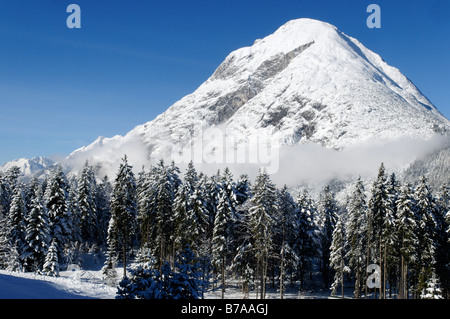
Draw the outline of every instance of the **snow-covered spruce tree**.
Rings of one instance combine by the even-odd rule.
[[[190,188],[188,183],[182,183],[178,189],[175,195],[173,204],[174,222],[174,246],[177,249],[184,246],[185,243],[191,242],[191,239],[198,239],[198,237],[193,237],[195,236],[186,230],[190,226],[194,228],[202,225],[187,225],[187,221],[190,217],[194,217],[190,214],[191,212],[191,205],[190,201],[191,195]]]
[[[137,221],[139,226],[140,236],[141,245],[148,245],[150,238],[150,234],[153,227],[153,220],[154,219],[150,218],[151,214],[150,200],[153,189],[154,181],[153,180],[156,174],[150,173],[156,169],[154,167],[150,167],[150,171],[147,172],[143,166],[141,171],[140,171],[136,180],[137,213]]]
[[[86,160],[86,162],[78,179],[77,184],[76,201],[80,216],[81,226],[80,224],[81,237],[82,241],[89,244],[96,243],[99,234],[98,227],[98,220],[95,196],[96,186],[96,181],[93,169]]]
[[[0,216],[0,269],[6,269],[8,266],[8,261],[10,254],[11,243],[9,239],[9,232],[8,227],[7,216]]]
[[[315,202],[310,196],[306,188],[297,195],[298,217],[297,216],[298,229],[298,233],[295,245],[295,250],[300,258],[297,271],[298,278],[300,281],[300,289],[305,289],[305,277],[308,272],[311,278],[312,274],[314,261],[320,257],[320,232],[317,221],[318,217],[318,214]]]
[[[10,263],[11,250],[12,248],[11,241],[9,237],[9,211],[11,199],[11,188],[7,178],[4,174],[0,173],[0,269],[7,269]],[[17,261],[18,268],[20,268],[20,265]]]
[[[408,269],[412,267],[417,260],[418,239],[417,236],[417,216],[415,212],[415,202],[412,187],[408,182],[407,184],[402,185],[396,202],[397,212],[395,223],[396,229],[396,235],[397,245],[399,249],[400,257],[399,294],[399,298],[404,299],[408,298]]]
[[[329,185],[327,185],[320,194],[319,205],[319,218],[320,236],[321,268],[324,286],[328,288],[332,279],[330,264],[330,250],[333,232],[337,221],[337,215],[338,209],[336,201]]]
[[[215,210],[215,215],[213,229],[213,244],[214,264],[223,259],[224,263],[228,265],[229,254],[234,251],[235,245],[236,244],[235,239],[236,228],[239,217],[236,210],[237,206],[235,183],[234,183],[231,172],[226,167],[220,176],[219,172],[215,179],[216,187],[216,191],[217,197],[213,200],[216,204]]]
[[[68,186],[68,199],[69,207],[68,209],[71,213],[71,225],[72,231],[70,244],[66,244],[64,248],[66,254],[64,262],[71,265],[70,257],[68,255],[72,253],[72,248],[68,248],[73,244],[82,242],[81,227],[81,212],[78,206],[78,200],[77,202],[78,194],[78,180],[76,176],[73,175],[67,178]]]
[[[118,285],[118,290],[116,295],[116,299],[168,299],[167,296],[165,286],[165,281],[168,281],[171,276],[170,264],[166,263],[161,271],[156,270],[153,265],[146,263],[141,263],[131,269],[130,270],[130,276],[122,278]]]
[[[421,179],[416,187],[415,194],[417,213],[419,221],[418,224],[418,240],[419,244],[418,251],[418,261],[416,270],[419,277],[419,281],[416,288],[416,296],[419,296],[427,284],[427,282],[435,273],[436,255],[436,245],[437,223],[435,213],[436,215],[436,204],[433,196],[428,186],[427,180],[425,176],[422,176]]]
[[[369,212],[368,217],[371,228],[369,234],[369,242],[368,244],[369,254],[368,258],[370,263],[378,263],[380,266],[380,246],[384,241],[382,236],[386,217],[390,215],[391,205],[389,195],[387,188],[387,177],[384,165],[385,164],[381,163],[376,180],[374,181],[371,192],[371,196],[369,200]]]
[[[251,208],[251,204],[249,198],[246,201],[237,207],[239,219],[235,228],[235,249],[231,263],[231,270],[240,276],[242,287],[242,291],[244,295],[244,298],[248,298],[250,290],[250,285],[255,281],[256,261],[254,251],[254,241],[252,236],[249,209]]]
[[[4,218],[8,215],[9,211],[10,198],[9,191],[9,185],[7,185],[6,181],[3,175],[0,174],[0,219]]]
[[[42,273],[45,275],[54,277],[58,277],[59,275],[60,266],[58,262],[58,254],[57,241],[54,239],[52,239],[51,244],[47,253],[43,267]]]
[[[216,212],[218,201],[218,195],[220,187],[219,182],[220,174],[218,175],[208,176],[200,172],[199,176],[201,188],[204,190],[204,197],[206,206],[207,214],[207,228],[206,232],[210,238],[212,237],[212,233],[214,225],[214,220]]]
[[[139,217],[142,233],[142,243],[149,242],[153,248],[153,252],[157,258],[160,267],[167,261],[173,262],[173,240],[174,222],[173,205],[176,192],[181,182],[178,175],[180,170],[173,163],[167,167],[162,160],[156,167],[152,167],[150,171],[150,180],[147,194],[148,198],[146,205],[141,207]]]
[[[118,258],[119,245],[117,232],[115,230],[114,219],[111,218],[109,224],[107,240],[107,246],[106,259],[104,264],[102,268],[102,278],[104,282],[108,285],[112,286],[116,286],[118,281],[118,275],[116,269]]]
[[[19,179],[21,172],[19,167],[14,166],[7,170],[4,174],[0,174],[0,218],[9,216],[9,211],[12,198],[15,187]]]
[[[344,274],[349,272],[349,268],[347,265],[346,254],[347,244],[346,240],[345,227],[343,219],[344,219],[342,214],[338,217],[336,225],[333,231],[332,240],[330,248],[330,266],[334,271],[334,280],[331,286],[332,295],[336,295],[337,291],[340,285],[341,291],[341,297],[344,298]]]
[[[136,182],[132,168],[128,163],[126,155],[120,165],[115,181],[111,202],[111,219],[108,236],[114,240],[115,244],[121,247],[123,267],[123,276],[126,277],[127,254],[128,248],[132,243],[132,239],[136,232],[136,217],[137,213],[136,192]]]
[[[398,184],[394,173],[392,173],[389,178],[386,178],[385,187],[387,196],[386,207],[380,211],[383,213],[380,235],[380,239],[378,243],[379,264],[382,270],[382,274],[380,292],[381,293],[380,298],[385,298],[386,290],[386,285],[388,280],[392,285],[395,284],[396,278],[396,273],[398,261],[395,233],[395,227],[394,223],[396,212],[396,205],[394,205],[397,195],[398,189],[397,191]]]
[[[269,258],[271,257],[273,246],[273,227],[275,222],[274,217],[278,208],[276,187],[265,170],[259,173],[252,188],[252,196],[250,200],[251,206],[249,210],[250,224],[250,231],[253,238],[255,255],[257,261],[256,268],[256,275],[259,279],[260,285],[260,298],[265,300],[266,288],[266,284],[267,272],[269,264]]]
[[[47,185],[44,196],[44,200],[48,214],[50,231],[50,238],[53,238],[56,243],[56,246],[58,250],[58,259],[60,263],[64,264],[64,250],[65,246],[70,244],[73,238],[73,218],[71,210],[70,212],[69,189],[68,183],[64,173],[62,170],[61,166],[57,166],[51,173]]]
[[[385,298],[387,285],[389,284],[389,292],[391,298],[392,296],[393,289],[396,285],[398,277],[398,266],[400,258],[398,247],[398,241],[396,237],[396,224],[395,226],[397,211],[396,203],[399,193],[399,182],[396,177],[395,173],[391,173],[387,181],[387,190],[389,201],[389,205],[390,209],[388,210],[384,220],[382,235],[383,240],[382,247],[382,263],[384,272],[382,280],[383,290],[383,297]]]
[[[236,219],[234,222],[234,241],[235,253],[238,254],[241,249],[249,243],[249,233],[248,228],[249,222],[248,218],[249,200],[251,196],[251,186],[247,175],[243,174],[238,179],[235,184],[236,196]],[[233,269],[238,264],[235,265],[233,260],[232,267]],[[241,267],[239,265],[236,269],[240,274],[239,268]]]
[[[441,285],[442,295],[443,299],[448,299],[450,296],[450,235],[448,231],[449,227],[449,220],[446,220],[446,215],[450,209],[450,197],[447,185],[443,184],[437,193],[436,198],[436,214],[438,227],[437,228],[437,235],[436,266],[436,274]]]
[[[204,197],[204,191],[201,187],[199,178],[191,161],[184,176],[184,182],[178,187],[173,204],[173,209],[175,217],[175,246],[178,250],[189,245],[192,249],[197,250],[205,237],[206,233],[208,220],[206,204]]]
[[[364,185],[360,177],[359,177],[354,187],[354,189],[350,197],[347,209],[348,213],[348,220],[346,228],[347,229],[346,233],[348,245],[348,250],[347,255],[349,267],[355,277],[355,288],[354,295],[356,299],[361,297],[362,286],[365,284],[365,279],[367,236],[366,232],[367,216],[367,202]]]
[[[432,277],[428,280],[427,280],[425,285],[421,293],[420,298],[423,299],[443,299],[442,292],[439,279],[434,275],[436,274],[432,274]]]
[[[22,271],[22,261],[20,258],[21,256],[18,251],[16,246],[12,244],[10,237],[10,226],[8,220],[8,216],[5,216],[0,222],[0,265],[0,269],[4,269],[10,271]]]
[[[380,265],[382,282],[380,286],[380,298],[384,298],[385,290],[386,266],[384,260],[387,255],[385,251],[389,248],[390,253],[393,249],[392,246],[395,241],[393,237],[396,233],[392,231],[393,227],[394,212],[389,192],[389,182],[383,162],[381,163],[377,177],[373,184],[369,201],[368,222],[368,263],[374,263]],[[389,256],[390,259],[395,260],[394,256]]]
[[[192,250],[188,247],[176,256],[175,265],[173,269],[168,262],[165,262],[162,267],[158,269],[155,262],[146,262],[138,264],[136,268],[130,269],[130,278],[124,277],[119,284],[118,291],[116,298],[119,299],[197,299],[201,298],[204,286],[199,269],[199,265]]]
[[[14,166],[3,174],[0,174],[0,218],[8,216],[11,202],[13,193],[18,180],[21,173],[19,167]]]
[[[235,185],[236,199],[237,205],[242,205],[247,199],[251,197],[251,184],[249,180],[249,178],[247,174],[242,174],[237,180]]]
[[[116,299],[158,299],[161,292],[158,282],[161,279],[160,274],[155,268],[156,260],[151,253],[151,249],[145,244],[140,247],[136,257],[135,262],[132,266],[129,273],[129,277],[124,277],[119,283]]]
[[[238,206],[237,195],[236,184],[233,179],[233,176],[231,172],[228,167],[225,167],[220,177],[218,185],[219,189],[219,193],[222,189],[225,192],[221,193],[226,197],[226,201],[229,203],[230,213],[230,223],[229,227],[230,235],[230,239],[229,243],[230,245],[229,250],[234,251],[236,247],[236,239],[235,241],[237,223],[240,218],[238,215],[237,206]]]
[[[285,290],[284,284],[287,274],[291,274],[297,267],[300,259],[295,248],[298,232],[299,234],[299,226],[297,218],[298,216],[298,208],[289,191],[285,184],[278,195],[278,204],[279,210],[276,216],[275,249],[278,253],[279,265],[279,274],[280,298],[283,299]]]
[[[50,231],[47,211],[43,201],[43,194],[40,185],[36,183],[32,192],[32,197],[29,206],[29,211],[26,220],[26,233],[25,237],[26,243],[26,247],[23,253],[24,262],[26,266],[26,271],[39,271],[42,269],[50,243]]]
[[[96,202],[95,205],[97,209],[97,218],[98,232],[96,240],[99,246],[106,244],[108,233],[109,222],[111,214],[110,213],[111,208],[110,207],[112,191],[112,186],[106,175],[97,186],[95,190],[95,195],[94,197]]]
[[[206,284],[202,279],[202,275],[200,269],[200,265],[194,253],[188,245],[184,250],[178,254],[175,263],[175,271],[169,286],[170,288],[170,294],[172,299],[200,299],[203,295],[206,285]]]
[[[24,187],[22,183],[18,183],[15,188],[13,194],[10,208],[8,221],[9,239],[11,243],[12,247],[14,247],[18,253],[21,266],[22,269],[24,265],[24,260],[22,255],[25,250],[27,244],[25,239],[26,233],[26,219],[28,214],[26,204],[24,192]]]
[[[217,210],[215,215],[213,232],[212,243],[212,262],[216,269],[216,273],[220,274],[222,286],[222,300],[224,297],[225,289],[226,273],[227,259],[230,251],[231,241],[232,240],[230,226],[232,223],[232,204],[224,189],[219,190],[219,198]]]

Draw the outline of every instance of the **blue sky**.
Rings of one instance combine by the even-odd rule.
[[[252,45],[255,39],[269,35],[289,20],[306,17],[329,22],[345,33],[358,39],[367,47],[381,55],[386,62],[400,69],[434,104],[446,117],[450,119],[450,40],[450,0],[412,0],[404,1],[382,0],[334,0],[324,1],[246,0],[172,1],[64,0],[0,0],[0,164],[19,157],[48,156],[64,156],[101,136],[123,135],[136,126],[151,120],[179,99],[193,91],[208,78],[230,52],[241,47]],[[367,5],[377,3],[381,9],[381,29],[369,29],[366,25]],[[68,29],[66,7],[73,2],[81,7],[81,29]]]

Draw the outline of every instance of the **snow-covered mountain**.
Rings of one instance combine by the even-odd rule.
[[[283,165],[283,155],[292,164],[301,162],[300,156],[307,156],[309,160],[316,161],[324,156],[332,156],[331,150],[359,149],[378,144],[373,161],[383,160],[378,151],[382,149],[380,145],[388,145],[390,150],[399,150],[393,143],[400,141],[430,140],[436,135],[443,135],[450,130],[450,122],[436,108],[398,69],[387,64],[380,56],[366,48],[357,40],[347,35],[328,23],[310,19],[291,20],[266,38],[256,40],[252,46],[242,48],[230,53],[209,79],[196,90],[171,106],[163,113],[151,121],[136,127],[126,135],[109,138],[100,137],[91,144],[76,150],[66,158],[65,164],[69,167],[78,168],[87,160],[91,163],[101,163],[106,170],[111,169],[115,171],[124,153],[136,167],[163,159],[181,162],[237,163],[258,162],[264,155],[260,148],[266,147],[265,152],[278,157],[277,169]],[[304,145],[316,151],[320,148],[321,155],[316,157],[292,151],[298,145]],[[414,159],[408,154],[402,154],[411,163]],[[254,144],[260,153],[252,152]]]
[[[30,159],[22,158],[17,159],[6,163],[0,167],[0,172],[6,172],[13,167],[19,167],[22,175],[27,176],[37,175],[38,176],[42,174],[47,170],[51,168],[55,163],[54,161],[50,159],[45,157],[40,156],[38,157],[34,157]]]

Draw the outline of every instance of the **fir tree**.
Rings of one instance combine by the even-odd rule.
[[[132,171],[132,167],[128,164],[127,157],[125,156],[120,166],[115,182],[111,202],[111,222],[108,235],[111,241],[115,241],[115,245],[120,245],[122,249],[122,258],[124,271],[123,276],[126,277],[127,252],[128,248],[132,243],[132,239],[135,234],[136,226],[136,216],[137,212],[136,195],[136,184],[134,175]]]
[[[176,238],[175,241],[176,246],[180,248],[188,245],[195,250],[200,246],[203,238],[207,229],[207,210],[204,196],[204,192],[200,185],[199,178],[191,161],[184,177],[184,182],[179,186],[174,199],[174,206]]]
[[[9,211],[10,199],[9,189],[9,185],[6,183],[6,179],[1,175],[0,176],[0,218],[4,218],[8,215]]]
[[[175,262],[175,272],[172,276],[172,279],[170,283],[170,295],[172,299],[200,299],[205,288],[205,283],[202,279],[202,275],[200,271],[200,265],[195,255],[188,245],[181,253],[179,253]]]
[[[384,228],[385,218],[389,218],[391,206],[390,200],[387,188],[387,178],[384,164],[382,163],[379,169],[377,178],[373,185],[369,202],[369,212],[368,217],[371,229],[368,234],[369,238],[369,258],[371,263],[381,262],[379,259],[380,246],[383,241],[382,237]]]
[[[154,226],[154,221],[151,217],[152,207],[150,206],[152,195],[155,177],[156,173],[151,173],[157,170],[152,166],[149,172],[146,172],[143,167],[137,178],[136,185],[137,207],[138,211],[137,218],[140,229],[140,238],[141,244],[145,245],[149,243],[151,235],[152,230]]]
[[[19,261],[23,268],[24,265],[24,258],[23,254],[26,248],[26,220],[28,212],[27,211],[25,196],[24,191],[24,187],[20,182],[15,187],[11,203],[8,220],[9,225],[8,229],[9,233],[9,239],[12,245],[19,255]]]
[[[446,215],[450,209],[450,198],[447,185],[443,184],[436,196],[436,206],[437,232],[436,247],[437,245],[436,254],[436,274],[441,284],[442,296],[446,299],[450,297],[450,235],[448,231],[450,220],[446,220]]]
[[[24,257],[26,268],[30,271],[38,271],[42,268],[48,248],[50,244],[50,230],[48,222],[48,214],[44,204],[42,190],[39,184],[35,184],[33,194],[29,208],[29,212],[26,221],[26,234],[25,239],[27,244],[23,255]]]
[[[260,285],[260,298],[265,300],[267,271],[269,264],[269,259],[271,255],[273,247],[273,227],[275,222],[274,217],[278,208],[277,203],[277,199],[276,188],[270,179],[269,175],[264,171],[259,173],[252,189],[251,208],[249,209],[250,225],[251,234],[253,238],[255,255],[257,262],[257,270],[255,275],[259,277]]]
[[[407,298],[408,284],[408,266],[414,265],[417,260],[418,239],[417,236],[417,217],[415,211],[415,202],[412,187],[410,184],[406,184],[401,187],[396,203],[397,214],[395,223],[396,227],[396,237],[398,244],[400,256],[400,277],[399,298]]]
[[[437,227],[435,206],[435,202],[427,183],[425,176],[423,176],[416,188],[415,194],[418,219],[418,240],[419,244],[418,251],[418,267],[416,270],[419,277],[419,282],[416,290],[416,294],[419,295],[426,285],[426,282],[434,275],[436,259],[436,241]]]
[[[60,265],[59,267],[58,258],[58,254],[57,241],[53,238],[52,241],[48,251],[46,255],[45,261],[42,272],[43,274],[48,276],[59,277]]]
[[[0,175],[0,215],[7,216],[9,213],[10,206],[14,190],[19,180],[21,174],[20,167],[14,166],[9,169],[2,175]]]
[[[115,220],[111,219],[109,225],[107,240],[107,246],[106,259],[103,267],[102,268],[102,277],[106,284],[112,286],[116,286],[118,278],[118,273],[117,275],[116,267],[118,259],[118,255],[117,253],[119,249],[118,237],[115,228],[114,221]]]
[[[200,299],[204,286],[199,270],[199,266],[193,252],[187,247],[182,253],[177,256],[174,270],[167,261],[159,270],[155,268],[157,262],[146,262],[140,263],[130,271],[130,278],[124,277],[119,284],[116,299]]]
[[[356,298],[360,298],[362,285],[365,281],[363,279],[365,272],[365,268],[366,264],[365,260],[366,256],[367,236],[366,232],[367,216],[367,203],[365,191],[363,183],[360,177],[359,177],[355,185],[348,204],[348,220],[346,236],[349,248],[347,255],[349,266],[356,278],[354,295]]]
[[[421,299],[443,299],[441,287],[440,289],[440,283],[439,279],[434,275],[436,274],[432,274],[431,278],[428,280],[426,282],[420,296]]]
[[[236,200],[237,205],[242,205],[251,195],[251,186],[248,175],[244,174],[242,174],[238,179],[235,186]]]
[[[97,186],[95,190],[95,206],[97,209],[97,222],[98,232],[96,240],[98,245],[104,245],[107,241],[109,221],[111,216],[110,210],[112,187],[106,175]]]
[[[143,222],[142,226],[148,230],[148,238],[143,238],[144,241],[148,241],[154,248],[154,255],[158,258],[159,266],[161,266],[167,261],[173,261],[173,252],[174,239],[173,232],[175,225],[173,209],[173,205],[176,192],[181,182],[178,176],[180,170],[173,165],[167,167],[162,160],[157,166],[151,170],[149,199],[147,208],[140,218]]]
[[[236,272],[240,276],[242,284],[242,291],[244,294],[245,298],[248,298],[250,286],[250,284],[254,281],[255,277],[256,262],[254,254],[254,243],[251,230],[251,220],[249,212],[251,204],[249,199],[242,204],[238,206],[239,214],[239,220],[237,221],[238,225],[236,225],[235,241],[236,250],[235,250],[231,265],[232,270]]]
[[[19,167],[14,166],[8,169],[4,175],[0,175],[0,217],[5,217],[9,215],[10,206],[12,199],[13,193],[20,176],[21,172]]]
[[[214,222],[214,225],[212,241],[213,263],[216,267],[219,270],[222,282],[222,300],[224,297],[226,276],[225,271],[227,263],[227,258],[229,253],[229,249],[231,245],[231,232],[230,228],[232,217],[232,205],[224,189],[221,189],[219,193],[219,200]]]
[[[63,259],[63,250],[66,245],[69,245],[73,238],[73,218],[71,210],[70,212],[69,189],[66,177],[62,170],[61,166],[59,166],[53,170],[50,177],[45,191],[44,200],[45,201],[49,219],[50,234],[50,238],[53,238],[56,242],[55,246],[58,248],[58,256],[60,263]]]
[[[383,240],[382,247],[382,263],[384,271],[383,276],[383,297],[385,298],[387,283],[389,281],[390,295],[392,294],[392,287],[394,287],[396,283],[398,275],[398,266],[400,257],[398,251],[398,241],[396,237],[396,224],[395,226],[397,211],[396,201],[399,195],[399,183],[395,174],[396,173],[392,173],[387,181],[387,190],[389,201],[389,208],[386,212],[383,225],[382,236]]]
[[[277,251],[279,251],[279,256],[280,265],[279,269],[280,291],[280,298],[283,299],[284,291],[284,281],[288,270],[292,271],[292,270],[297,268],[299,261],[299,257],[295,248],[295,247],[299,226],[297,218],[298,214],[298,208],[289,191],[285,184],[279,193],[278,198],[278,205],[279,209],[278,211],[276,232],[279,236],[275,236],[276,240]]]
[[[325,287],[329,287],[329,284],[331,280],[330,257],[330,250],[334,228],[336,224],[337,218],[337,213],[338,209],[336,201],[329,185],[327,185],[321,194],[319,211],[320,217],[320,224],[319,224],[321,236],[320,240],[321,258],[321,270]]]
[[[93,169],[86,161],[78,181],[76,198],[77,206],[79,210],[81,222],[81,236],[82,240],[90,244],[96,242],[99,234],[96,202],[95,198],[96,182]]]
[[[332,291],[332,295],[335,295],[339,286],[341,287],[341,295],[344,299],[344,273],[347,273],[349,270],[345,256],[346,256],[346,235],[344,229],[343,215],[339,215],[336,225],[333,231],[332,240],[330,248],[330,267],[335,271],[334,280],[331,286]]]
[[[71,243],[82,242],[82,231],[81,233],[82,225],[81,211],[78,202],[78,180],[75,175],[71,177],[67,179],[68,187],[67,186],[68,198],[68,211],[70,211],[71,229],[71,235],[70,242],[64,245],[64,249],[67,253],[68,247],[73,244]],[[69,263],[67,260],[67,254],[66,254],[65,258],[65,262]]]
[[[234,251],[236,247],[236,236],[238,221],[241,217],[238,215],[237,206],[238,206],[236,185],[233,180],[233,176],[231,172],[227,166],[223,171],[219,179],[219,183],[218,185],[219,189],[219,193],[223,190],[222,195],[225,195],[225,200],[228,204],[230,214],[229,229],[229,234],[230,238],[229,243],[230,245],[229,250]]]
[[[300,258],[298,266],[298,276],[300,280],[300,289],[304,289],[305,275],[309,272],[311,278],[312,275],[313,265],[315,260],[320,256],[320,231],[318,227],[317,216],[317,209],[313,199],[310,196],[306,188],[303,191],[299,193],[297,198],[298,214],[297,220],[298,226],[298,234],[295,245],[295,250]]]

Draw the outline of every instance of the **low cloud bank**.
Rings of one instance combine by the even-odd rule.
[[[376,176],[379,166],[383,162],[389,171],[399,173],[414,161],[436,150],[444,145],[450,143],[450,137],[437,135],[431,139],[425,140],[406,138],[384,142],[376,140],[349,146],[339,151],[323,147],[316,144],[301,144],[293,146],[281,146],[275,149],[269,150],[270,156],[258,156],[254,158],[263,158],[263,162],[222,161],[210,162],[194,161],[196,168],[210,176],[229,166],[236,180],[241,174],[247,174],[251,180],[255,178],[261,168],[265,168],[279,187],[285,184],[292,186],[303,184],[322,184],[332,179],[340,179],[345,180],[354,179],[359,176],[370,177]],[[121,139],[119,144],[114,138],[104,140],[100,143],[86,147],[83,151],[68,157],[64,162],[76,171],[80,170],[87,160],[91,165],[102,164],[98,174],[109,176],[113,180],[125,154],[137,174],[143,166],[147,169],[162,158],[169,165],[173,158],[169,155],[157,155],[161,154],[171,154],[170,145],[165,148],[154,149],[136,137],[132,138]],[[174,161],[183,175],[189,161],[185,156],[182,161],[178,156]]]

